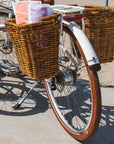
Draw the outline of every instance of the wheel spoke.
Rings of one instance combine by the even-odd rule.
[[[98,80],[94,73],[90,74],[92,72],[88,72],[88,70],[84,57],[82,58],[80,51],[81,48],[76,44],[76,39],[73,37],[71,37],[72,31],[70,34],[68,29],[64,29],[63,34],[60,40],[61,40],[59,52],[59,70],[58,74],[55,78],[55,84],[56,88],[55,90],[51,90],[51,85],[49,80],[44,81],[44,83],[49,100],[51,104],[52,108],[57,115],[56,116],[63,127],[75,138],[80,140],[84,139],[84,140],[90,137],[94,134],[96,129],[95,124],[98,128],[98,124],[100,120],[100,115],[97,115],[97,113],[92,114],[95,112],[93,108],[97,110],[96,104],[97,106],[98,104],[101,108],[100,101],[100,96],[99,91],[97,94],[95,90],[95,89],[99,87],[95,85],[89,81],[96,81],[98,84]],[[87,133],[91,127],[92,124],[92,128],[91,133]],[[91,122],[93,117],[96,120],[93,122]],[[83,136],[86,131],[86,136]],[[98,98],[98,101],[95,99]],[[91,89],[93,90],[91,93]],[[93,104],[93,100],[94,98],[94,102]]]

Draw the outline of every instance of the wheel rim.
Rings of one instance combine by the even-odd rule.
[[[11,39],[9,39],[7,44],[5,46],[5,40],[3,39],[4,40],[0,40],[0,69],[4,74],[9,75],[15,74],[19,72],[20,71],[19,68],[17,59],[15,53],[13,49],[13,46],[10,40]]]
[[[89,81],[88,73],[84,62],[81,58],[79,52],[76,52],[75,56],[76,55],[80,56],[79,57],[77,60],[74,56],[74,50],[73,52],[71,48],[68,53],[72,54],[72,58],[77,64],[72,63],[72,60],[69,60],[69,62],[64,62],[60,63],[60,73],[62,73],[62,78],[58,78],[63,80],[61,82],[61,85],[56,76],[55,80],[56,90],[50,90],[50,95],[52,102],[52,103],[56,109],[57,113],[58,113],[60,118],[67,126],[69,128],[73,131],[79,133],[77,134],[81,134],[84,133],[87,129],[89,125],[91,120],[92,110],[92,105],[91,88]],[[59,56],[62,57],[66,57],[66,53],[64,56],[64,52],[61,52],[61,49],[60,52]],[[51,86],[50,80],[47,80],[46,82],[48,86],[49,90]],[[57,85],[64,86],[64,89],[59,90]],[[68,80],[66,80],[66,77],[69,75],[70,78],[68,82]],[[65,44],[65,41],[64,38],[62,44],[66,45]],[[67,48],[68,46],[69,48],[68,43],[70,44],[70,40],[69,43],[67,40]],[[67,72],[67,74],[64,73],[65,69]],[[71,73],[67,71],[69,70],[73,74],[69,74]],[[73,80],[73,84],[72,82]]]
[[[5,40],[0,40],[0,49],[1,53],[6,54],[6,55],[12,53],[13,51],[13,44],[12,46],[11,40],[8,45],[5,46]]]

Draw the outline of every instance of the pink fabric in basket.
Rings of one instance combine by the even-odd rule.
[[[38,1],[20,1],[16,3],[16,23],[20,25],[32,23],[37,22],[39,22],[41,17],[44,16],[46,16],[54,14],[53,10],[50,6],[49,4],[42,4]]]
[[[16,23],[21,25],[29,23],[28,22],[28,9],[29,1],[20,1],[16,3]]]

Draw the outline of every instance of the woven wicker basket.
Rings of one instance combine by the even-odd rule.
[[[100,62],[103,63],[109,62],[113,61],[114,49],[114,8],[99,6],[82,6],[85,7],[85,14],[84,12],[85,20],[85,32],[87,36],[92,44],[95,50]],[[79,22],[78,23],[81,27],[81,23]]]
[[[28,76],[32,79],[36,81],[40,81],[54,76],[57,75],[58,71],[58,57],[59,37],[59,33],[60,23],[58,20],[59,14],[55,14],[55,15],[45,17],[45,18],[42,19],[45,20],[40,22],[24,25],[18,25],[15,23],[15,19],[7,20],[5,23],[6,26],[8,30],[11,40],[13,44],[14,48],[18,61],[20,69],[24,74]]]

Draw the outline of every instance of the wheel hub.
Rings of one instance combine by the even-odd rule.
[[[68,85],[72,85],[76,80],[76,72],[70,69],[67,69],[63,71],[65,84]]]
[[[62,92],[66,84],[67,85],[74,85],[72,84],[76,81],[77,75],[75,71],[70,69],[67,69],[63,71],[60,71],[56,77],[56,87],[58,91]]]

